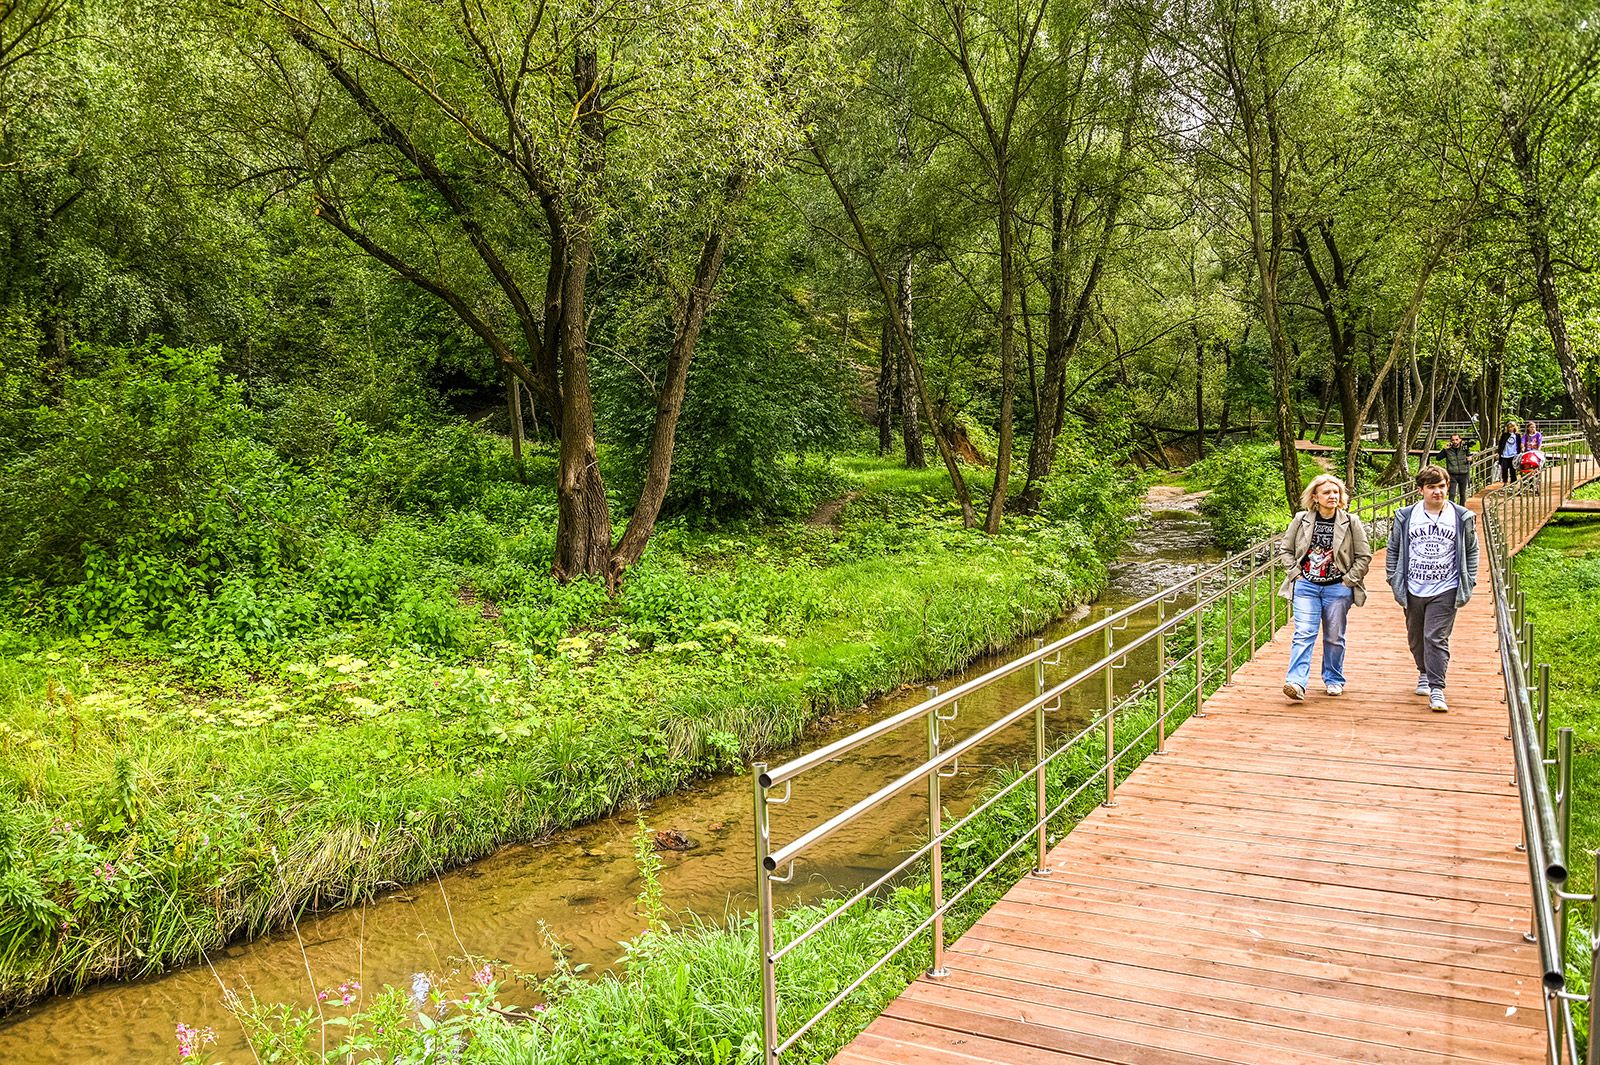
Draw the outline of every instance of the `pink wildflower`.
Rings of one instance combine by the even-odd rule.
[[[211,1027],[195,1028],[179,1022],[175,1030],[180,1057],[184,1061],[189,1061],[199,1056],[205,1047],[215,1043],[217,1037]]]

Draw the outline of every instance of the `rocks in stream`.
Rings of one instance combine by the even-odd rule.
[[[699,843],[677,829],[656,830],[652,834],[653,842],[656,850],[677,851],[685,851],[698,847]]]

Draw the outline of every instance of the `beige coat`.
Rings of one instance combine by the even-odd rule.
[[[1332,547],[1335,565],[1344,573],[1343,584],[1352,589],[1353,604],[1363,605],[1366,598],[1364,580],[1372,559],[1372,553],[1365,530],[1360,520],[1347,510],[1341,509],[1335,514]],[[1295,515],[1280,541],[1279,550],[1280,562],[1290,571],[1279,589],[1280,596],[1292,600],[1294,584],[1300,575],[1300,561],[1309,549],[1314,526],[1310,511],[1301,511]]]

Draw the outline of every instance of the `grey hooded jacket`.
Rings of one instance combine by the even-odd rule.
[[[1456,592],[1456,606],[1462,606],[1470,600],[1477,580],[1479,561],[1479,550],[1476,529],[1476,517],[1470,510],[1455,503],[1448,503],[1456,512],[1459,532],[1456,543],[1457,566],[1460,577]],[[1407,593],[1409,526],[1415,504],[1404,507],[1395,514],[1387,544],[1386,561],[1386,577],[1396,600],[1403,608],[1407,602]]]

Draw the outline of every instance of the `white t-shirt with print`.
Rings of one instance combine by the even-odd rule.
[[[1457,559],[1458,518],[1453,506],[1447,504],[1438,516],[1429,514],[1421,501],[1413,505],[1408,528],[1407,551],[1407,594],[1412,597],[1427,598],[1457,589],[1461,579]]]

